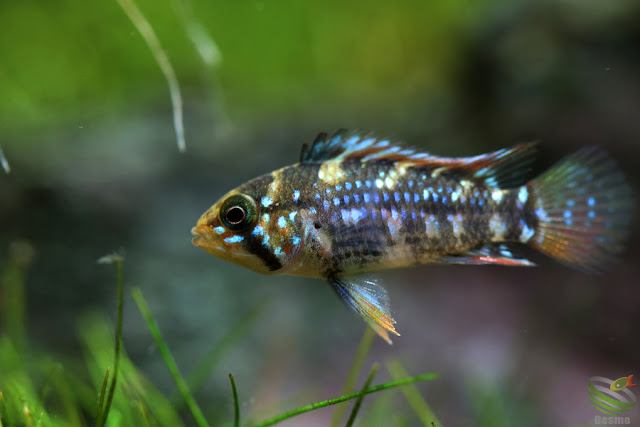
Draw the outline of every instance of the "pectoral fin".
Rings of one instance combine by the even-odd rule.
[[[381,337],[390,344],[393,342],[389,339],[388,331],[399,336],[394,327],[395,321],[391,315],[390,304],[387,292],[383,286],[376,279],[368,278],[334,278],[328,278],[330,284],[343,301],[353,310],[362,316],[362,317],[374,330]]]

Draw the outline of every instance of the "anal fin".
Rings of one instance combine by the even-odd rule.
[[[510,245],[503,243],[498,244],[492,243],[459,255],[453,255],[444,257],[443,262],[454,264],[469,264],[474,265],[491,264],[509,266],[524,266],[528,267],[535,266],[535,263],[523,257],[517,253],[517,249]]]
[[[389,332],[399,336],[400,335],[395,329],[394,324],[396,323],[391,314],[389,298],[387,292],[383,286],[377,279],[359,277],[351,278],[345,278],[329,277],[329,282],[333,288],[343,301],[353,310],[362,316],[362,317],[377,334],[390,344],[393,344],[389,337]]]

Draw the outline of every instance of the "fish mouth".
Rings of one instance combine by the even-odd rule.
[[[206,228],[197,226],[191,229],[191,232],[195,237],[192,238],[192,243],[197,246],[201,246],[201,241],[205,239],[207,234],[207,232]]]

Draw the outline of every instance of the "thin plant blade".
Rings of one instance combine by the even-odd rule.
[[[3,152],[1,146],[0,149],[0,164],[4,170],[6,174],[9,174],[11,172],[11,168],[8,161],[5,156]]]
[[[104,426],[108,417],[116,387],[118,375],[122,338],[123,316],[124,289],[123,280],[123,257],[117,254],[113,254],[102,258],[97,261],[100,263],[115,263],[117,271],[118,298],[117,315],[117,325],[114,358],[114,368],[113,377],[110,384],[104,411],[101,411],[100,416],[97,421],[97,426],[100,427]],[[108,370],[105,379],[106,382],[108,375]],[[101,393],[101,400],[104,394]],[[104,392],[104,383],[103,390]]]
[[[100,393],[99,398],[96,416],[96,426],[99,427],[103,425],[103,418],[104,410],[103,412],[104,405],[104,401],[108,384],[109,377],[110,373],[110,367],[107,367],[101,389]]]
[[[163,359],[170,373],[198,426],[202,427],[209,425],[194,398],[187,384],[182,376],[172,355],[166,343],[163,338],[159,328],[139,288],[134,288],[132,291],[133,298],[137,305],[139,310],[142,315]]]
[[[375,337],[373,329],[366,327],[353,359],[342,389],[340,394],[344,395],[353,391],[358,378]],[[332,416],[330,427],[337,427],[343,418],[346,411],[346,405],[337,405]]]
[[[421,395],[416,386],[412,384],[401,388],[402,392],[412,408],[425,427],[441,426],[440,422],[430,407]],[[407,376],[406,371],[400,363],[396,361],[394,361],[387,364],[387,368],[391,375],[396,380]]]
[[[352,427],[361,405],[365,395],[363,394],[358,397],[354,405],[350,415],[344,427]],[[373,380],[379,369],[379,364],[374,364],[362,388],[362,392],[363,391],[369,388],[371,383]]]
[[[230,352],[234,347],[236,343],[243,339],[255,323],[257,318],[262,314],[267,305],[264,301],[260,301],[249,309],[211,348],[208,352],[187,376],[187,383],[192,393],[197,393],[210,377],[211,373],[224,356]],[[175,405],[177,409],[181,409],[185,403],[178,389],[170,399]]]
[[[184,134],[183,115],[183,103],[181,93],[175,72],[171,64],[165,51],[162,47],[152,27],[138,8],[133,0],[116,0],[144,39],[162,72],[167,82],[169,89],[173,110],[174,125],[178,147],[181,152],[186,152],[186,146]]]
[[[292,417],[317,409],[333,405],[353,399],[360,396],[376,392],[417,382],[433,380],[438,377],[436,373],[427,373],[375,386],[362,391],[315,403],[292,410],[276,416],[256,425],[256,427],[265,427],[273,425]]]
[[[240,418],[238,398],[236,385],[235,382],[233,375],[229,372],[229,377],[232,389],[233,400],[234,404],[234,427],[239,427],[240,425]]]

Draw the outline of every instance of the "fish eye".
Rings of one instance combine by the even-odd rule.
[[[246,212],[242,206],[233,206],[226,211],[225,216],[227,220],[230,224],[239,224],[244,220],[246,216]]]
[[[255,221],[257,208],[254,200],[246,195],[238,194],[231,196],[223,202],[220,212],[220,220],[227,229],[234,231],[243,231],[251,226]]]

